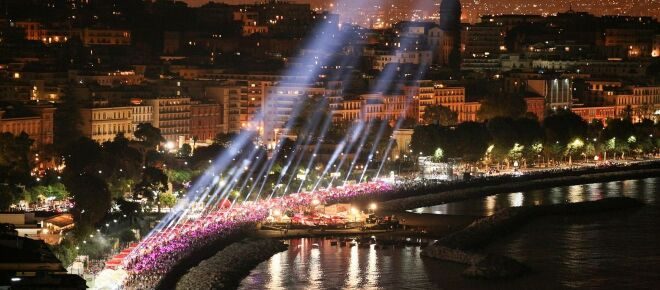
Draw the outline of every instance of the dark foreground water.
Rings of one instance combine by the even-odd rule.
[[[422,212],[438,212],[453,214],[487,215],[498,209],[509,206],[584,201],[613,196],[627,196],[641,199],[650,204],[639,210],[610,212],[602,214],[564,217],[555,216],[536,219],[520,229],[495,241],[483,251],[502,254],[518,259],[531,267],[534,272],[519,279],[500,281],[466,280],[460,275],[466,266],[422,258],[418,255],[421,250],[417,247],[386,249],[347,247],[332,247],[329,240],[313,239],[302,239],[292,240],[289,250],[276,255],[253,270],[249,276],[242,281],[241,289],[568,289],[660,289],[660,209],[656,201],[660,201],[660,178],[561,187],[502,195],[441,206],[421,209]]]

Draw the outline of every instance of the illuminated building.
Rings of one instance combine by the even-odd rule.
[[[505,28],[501,25],[490,23],[479,23],[462,27],[461,46],[462,54],[464,58],[486,58],[498,56],[498,55],[507,51],[505,44]]]
[[[528,91],[544,97],[546,101],[546,105],[551,109],[567,109],[572,106],[573,98],[573,84],[571,79],[567,78],[543,78],[539,79],[530,79],[526,81]]]
[[[43,145],[52,144],[54,131],[53,126],[53,120],[55,108],[48,106],[36,106],[28,108],[32,111],[28,114],[15,113],[12,109],[4,109],[0,108],[0,133],[10,133],[13,135],[17,136],[25,132],[34,142],[33,146],[36,148],[41,149]]]
[[[167,141],[176,142],[180,146],[186,142],[190,137],[190,97],[159,97],[161,98],[145,99],[143,102],[153,108],[153,126],[160,129],[162,135]]]
[[[138,125],[143,123],[147,123],[151,124],[153,121],[153,107],[148,105],[143,105],[139,103],[137,105],[133,104],[131,107],[132,109],[132,127],[134,132]]]
[[[44,44],[48,44],[65,42],[69,40],[69,30],[61,28],[54,28],[48,27],[39,22],[31,21],[15,21],[15,26],[24,30],[25,34],[25,39],[30,40],[43,42]]]
[[[141,84],[144,80],[144,75],[136,73],[135,71],[113,71],[109,72],[93,71],[87,71],[69,70],[69,79],[75,83],[84,84],[97,84],[102,86],[135,85]]]
[[[101,143],[114,140],[114,139],[118,133],[124,133],[124,137],[131,140],[133,137],[133,128],[132,107],[94,107],[92,108],[82,108],[80,111],[82,119],[82,131],[83,135],[99,143]]]
[[[575,107],[571,108],[572,112],[578,115],[583,119],[588,122],[595,120],[600,120],[604,125],[607,119],[618,117],[615,106],[600,106],[598,107]]]
[[[527,112],[531,113],[535,115],[539,121],[542,121],[545,117],[546,106],[545,102],[545,98],[541,97],[527,97],[523,100],[525,100],[527,109]]]
[[[630,110],[630,116],[634,122],[637,122],[644,118],[654,119],[658,117],[654,114],[660,109],[660,86],[632,86],[624,88],[624,90],[612,96],[605,96],[616,108],[617,116],[625,115],[627,110]]]
[[[391,64],[418,64],[431,63],[432,59],[433,59],[432,52],[428,50],[418,51],[398,51],[398,50],[391,54],[377,54],[374,58],[373,65],[373,69],[382,71],[386,65]],[[384,51],[379,51],[382,53],[386,53],[385,49]]]
[[[109,46],[114,45],[131,45],[131,32],[127,30],[116,29],[106,28],[84,28],[84,29],[77,31],[72,32],[72,37],[78,37],[82,41],[83,45],[87,46],[96,45],[105,45]]]
[[[226,132],[224,124],[223,108],[220,104],[195,102],[190,105],[190,137],[197,140],[194,144],[204,143],[211,144],[217,134]]]

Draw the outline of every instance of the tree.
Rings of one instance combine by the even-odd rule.
[[[91,226],[100,221],[109,211],[111,207],[112,199],[111,194],[104,180],[101,179],[98,174],[91,172],[76,174],[65,174],[64,183],[67,189],[72,195],[75,201],[75,206],[73,210],[74,217],[77,223],[86,226]]]
[[[108,181],[110,190],[113,194],[114,198],[122,197],[140,177],[142,169],[142,153],[137,149],[130,146],[129,140],[124,137],[123,133],[119,133],[113,141],[103,143],[101,158],[102,162],[97,166],[103,174],[104,178]]]
[[[214,143],[219,145],[225,148],[228,148],[231,144],[232,140],[236,137],[236,134],[232,133],[219,133],[215,136],[214,141]]]
[[[508,164],[510,151],[518,141],[518,135],[516,131],[514,120],[510,118],[498,117],[488,120],[487,127],[491,136],[494,147],[493,146],[492,155],[496,161],[506,161]]]
[[[25,197],[29,196],[31,200],[35,200],[40,195],[46,198],[53,198],[56,200],[63,200],[69,197],[70,193],[67,191],[65,186],[61,183],[55,183],[48,185],[39,185],[25,190]]]
[[[655,124],[652,120],[648,119],[643,119],[642,121],[634,124],[634,135],[637,139],[636,146],[638,153],[647,153],[654,152],[657,148],[657,140],[660,140],[659,135],[660,137],[660,124]]]
[[[128,201],[122,197],[116,200],[116,204],[119,208],[120,212],[124,215],[130,218],[131,225],[134,223],[135,219],[140,217],[142,212],[142,207],[140,203],[136,202]]]
[[[187,144],[183,144],[179,150],[178,155],[181,157],[188,157],[191,155],[192,151],[192,147],[189,144],[185,143]]]
[[[6,184],[0,184],[0,211],[3,211],[9,209],[12,204],[17,201],[17,195],[18,189],[17,189]]]
[[[598,119],[595,119],[590,122],[589,123],[587,129],[587,134],[586,138],[593,140],[596,139],[596,140],[601,138],[601,135],[604,128],[604,125],[602,121]]]
[[[457,145],[456,148],[457,157],[462,158],[464,162],[473,163],[479,161],[483,156],[489,146],[490,136],[485,125],[481,123],[471,122],[465,122],[458,125],[454,131],[454,140]]]
[[[444,157],[444,151],[440,148],[436,148],[432,157],[433,162],[441,162]]]
[[[66,239],[65,237],[59,245],[51,246],[49,247],[53,253],[62,264],[64,267],[68,267],[75,259],[77,255],[77,250],[76,252],[75,246],[72,239]]]
[[[166,192],[162,194],[161,193],[160,200],[161,205],[166,206],[164,207],[170,208],[174,207],[176,205],[177,199],[172,193]]]
[[[277,156],[278,162],[283,163],[293,154],[296,147],[296,142],[289,138],[285,138],[285,139],[281,141],[278,145],[279,151]]]
[[[124,229],[126,230],[122,231],[119,237],[119,240],[120,242],[125,244],[136,241],[137,239],[134,232],[133,231],[129,229]]]
[[[155,150],[148,150],[145,154],[145,160],[144,162],[145,166],[152,166],[156,167],[157,166],[161,166],[165,161],[165,155]]]
[[[399,128],[402,129],[414,129],[417,125],[418,122],[416,118],[408,117],[407,117],[401,121]]]
[[[15,136],[10,133],[0,133],[0,184],[4,184],[9,189],[15,194],[22,191],[15,187],[27,186],[33,184],[34,182],[30,175],[32,164],[30,156],[30,149],[33,142],[25,133]]]
[[[93,140],[85,137],[82,137],[72,143],[70,147],[65,150],[64,154],[66,166],[64,170],[65,174],[76,174],[86,172],[98,171],[97,167],[103,164],[102,154],[103,154],[101,146]]]
[[[443,126],[452,126],[458,123],[458,114],[452,110],[448,107],[440,105],[432,105],[425,108],[423,118],[426,124],[435,124]]]
[[[193,155],[190,159],[191,168],[196,169],[202,169],[206,168],[210,165],[209,161],[215,160],[226,148],[221,145],[217,143],[215,143],[205,147],[200,147],[196,149]]]
[[[163,142],[166,142],[162,135],[160,129],[155,127],[149,123],[140,123],[134,132],[134,136],[144,144],[148,148],[154,148]]]
[[[628,105],[621,111],[620,116],[622,118],[627,119],[631,119],[634,113],[634,110],[633,110],[631,105]]]
[[[632,143],[636,143],[637,139],[634,135],[635,133],[635,128],[630,118],[614,118],[607,121],[607,125],[603,131],[602,136],[608,144],[609,151],[613,151],[621,154],[622,158],[631,148]]]
[[[168,187],[168,178],[166,174],[160,169],[155,167],[147,167],[143,173],[142,179],[136,186],[134,192],[135,198],[143,197],[152,202],[156,203],[158,208],[158,212],[160,212],[160,203],[159,201],[160,195],[166,191]]]
[[[554,158],[558,158],[563,155],[562,153],[569,143],[577,139],[584,140],[587,135],[588,124],[581,117],[568,110],[558,110],[557,112],[548,116],[544,119],[543,126],[545,141],[545,148],[550,149],[545,152],[552,154]]]
[[[415,154],[428,155],[433,154],[436,148],[440,147],[440,131],[443,129],[437,125],[426,125],[424,126],[417,126],[414,130],[411,140],[410,146],[414,153]]]
[[[526,102],[520,95],[512,95],[490,94],[481,102],[481,106],[476,114],[480,120],[489,120],[496,117],[505,117],[516,118],[522,116],[527,111]]]

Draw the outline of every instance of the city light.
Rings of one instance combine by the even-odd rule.
[[[101,289],[135,289],[176,286],[160,284],[198,251],[248,235],[287,239],[304,235],[370,235],[387,230],[402,240],[382,243],[390,234],[356,239],[348,256],[346,284],[329,286],[342,288],[381,287],[392,274],[380,272],[382,245],[414,244],[426,257],[434,254],[412,235],[426,238],[438,229],[414,226],[431,217],[420,213],[498,216],[500,208],[546,206],[545,199],[524,192],[559,181],[576,184],[585,176],[605,176],[623,170],[628,177],[654,168],[659,157],[657,127],[660,118],[660,87],[656,73],[659,47],[657,9],[632,0],[561,3],[550,1],[352,1],[348,0],[236,3],[185,0],[129,5],[98,5],[87,1],[27,1],[9,1],[0,18],[0,48],[6,61],[0,64],[0,187],[11,194],[0,195],[0,204],[19,233],[15,245],[32,238],[66,264],[52,266],[94,280],[88,284]],[[271,276],[250,281],[270,281],[265,287],[314,288],[327,288],[324,257],[332,248],[319,241],[301,242],[296,250],[309,263],[309,278],[322,284],[301,285],[276,272],[287,271],[292,262],[288,253],[278,254],[267,263]],[[609,184],[602,190],[590,185],[551,200],[553,204],[611,198]],[[464,214],[461,206],[437,203],[482,197],[493,189],[514,194],[497,195],[475,202],[484,205],[484,211]],[[648,200],[647,186],[630,186],[625,182],[620,194]],[[34,272],[46,282],[61,281],[47,276],[60,274],[42,267]],[[240,257],[234,266],[243,270],[242,261],[262,257],[257,253]],[[483,259],[466,251],[458,256]],[[233,273],[206,277],[243,277]],[[341,239],[336,239],[334,248],[341,251]],[[509,188],[521,182],[529,188]],[[641,193],[628,195],[630,187]]]

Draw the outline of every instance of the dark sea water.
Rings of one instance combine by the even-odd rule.
[[[467,280],[460,275],[466,266],[419,257],[419,247],[385,249],[331,246],[329,240],[315,239],[302,239],[292,240],[289,250],[278,254],[258,266],[242,282],[240,289],[660,289],[660,178],[645,179],[561,187],[507,194],[415,210],[421,212],[449,214],[488,215],[503,207],[534,204],[551,204],[595,200],[606,197],[619,196],[636,197],[649,204],[641,209],[564,217],[553,216],[536,219],[510,234],[496,240],[482,251],[486,252],[507,255],[525,263],[532,268],[532,273],[517,279],[497,281]]]

